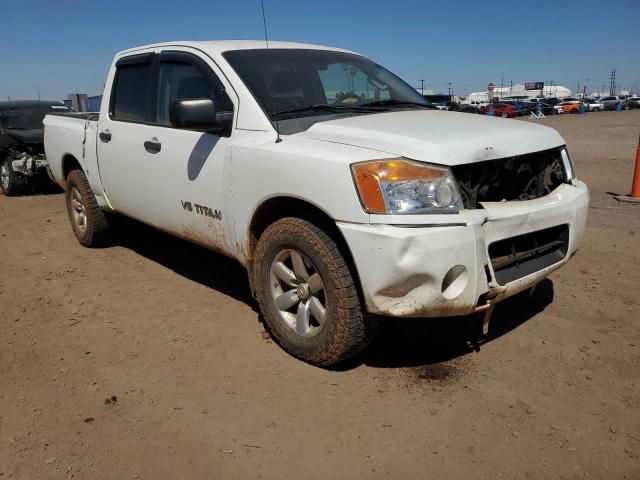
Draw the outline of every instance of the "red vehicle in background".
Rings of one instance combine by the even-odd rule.
[[[498,116],[504,118],[512,118],[517,116],[518,112],[517,108],[512,105],[500,103],[494,103],[486,106],[480,107],[479,112],[482,114],[489,114],[493,109],[494,116]]]

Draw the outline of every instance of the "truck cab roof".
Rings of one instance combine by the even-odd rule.
[[[206,41],[175,41],[165,42],[140,46],[118,52],[117,57],[133,53],[139,50],[153,48],[158,48],[174,46],[190,47],[219,54],[227,51],[238,50],[247,50],[268,48],[275,49],[307,49],[337,51],[349,53],[357,53],[352,51],[344,49],[319,45],[294,42],[278,41],[269,41],[268,43],[264,40],[210,40]]]

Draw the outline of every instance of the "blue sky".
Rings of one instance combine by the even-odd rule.
[[[371,57],[417,87],[424,78],[426,87],[445,92],[450,81],[456,94],[485,89],[488,81],[499,82],[550,81],[575,89],[578,82],[592,90],[608,84],[610,68],[616,68],[618,81],[623,87],[640,89],[640,0],[600,1],[528,1],[476,2],[453,0],[442,2],[399,0],[392,1],[328,0],[320,2],[305,0],[264,0],[270,39],[307,42],[350,48]],[[248,39],[264,37],[258,0],[180,0],[79,1],[63,0],[8,0],[0,5],[0,99],[37,98],[39,89],[43,99],[62,99],[70,91],[99,94],[113,54],[119,50],[143,44],[178,39]]]

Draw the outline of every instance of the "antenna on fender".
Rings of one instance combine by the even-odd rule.
[[[274,111],[275,129],[277,134],[276,143],[280,143],[282,140],[280,137],[280,133],[278,115],[276,102],[275,98],[272,93],[271,88],[269,90],[272,100]],[[269,49],[269,43],[267,29],[265,12],[264,5],[264,0],[261,0],[261,5],[263,24],[264,30],[265,42],[267,50]]]

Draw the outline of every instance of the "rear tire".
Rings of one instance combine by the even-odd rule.
[[[0,189],[5,196],[17,196],[23,194],[26,189],[27,184],[27,180],[24,176],[17,173],[13,170],[10,157],[0,161]]]
[[[73,231],[76,237],[81,244],[86,247],[100,247],[108,244],[110,239],[110,230],[108,221],[104,213],[100,208],[84,173],[80,170],[74,170],[67,176],[67,186],[65,196],[67,210]]]
[[[270,225],[260,237],[255,253],[254,282],[257,299],[267,327],[279,345],[290,354],[311,364],[323,367],[334,365],[359,353],[370,343],[377,330],[378,319],[365,317],[361,308],[359,296],[350,270],[336,243],[322,230],[306,220],[288,217],[277,221]]]

